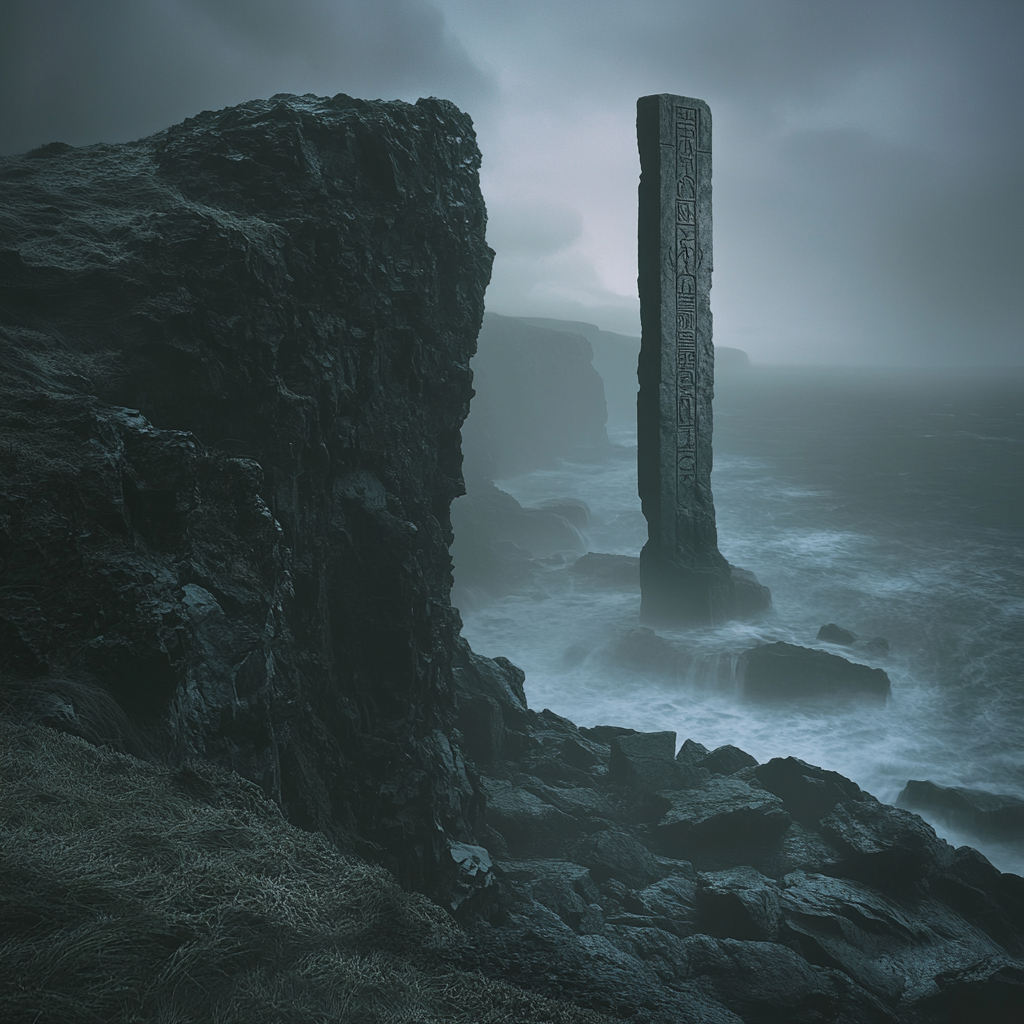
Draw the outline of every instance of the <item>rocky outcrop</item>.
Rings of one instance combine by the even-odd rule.
[[[762,764],[734,746],[709,750],[689,739],[675,752],[675,735],[606,727],[582,729],[548,711],[536,713],[516,699],[510,709],[516,756],[481,757],[476,763],[488,798],[485,828],[494,882],[465,918],[466,938],[441,954],[443,961],[620,1019],[645,1022],[906,1021],[1016,1020],[1024,1007],[1024,881],[1000,873],[975,850],[949,847],[916,815],[881,803],[843,776],[788,757]]]
[[[1009,794],[994,794],[987,791],[962,787],[941,787],[932,782],[911,780],[899,794],[896,802],[898,806],[936,817],[955,828],[962,829],[981,837],[1024,844],[1024,799]]]
[[[174,758],[199,755],[232,767],[278,801],[294,823],[335,836],[388,865],[405,884],[432,889],[450,867],[444,836],[470,839],[478,802],[458,749],[451,744],[458,623],[450,607],[449,502],[463,490],[459,431],[473,393],[470,368],[492,256],[484,241],[485,212],[478,184],[479,156],[470,119],[444,100],[395,103],[280,96],[198,116],[136,143],[73,148],[56,144],[0,161],[0,303],[2,338],[0,525],[0,616],[8,705],[70,729],[141,734],[141,747]]]
[[[891,693],[891,682],[884,670],[852,662],[837,655],[779,641],[771,644],[763,644],[744,652],[739,659],[738,673],[742,681],[742,692],[747,699],[760,700],[824,698],[859,696],[885,700]]]

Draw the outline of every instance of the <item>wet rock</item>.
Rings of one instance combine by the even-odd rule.
[[[632,889],[639,889],[660,877],[661,873],[654,855],[627,833],[619,830],[604,830],[591,835],[578,847],[576,855],[580,862],[588,867],[596,881],[602,882],[610,878],[615,879]]]
[[[667,731],[655,733],[636,733],[611,738],[609,781],[616,784],[651,790],[671,789],[680,784],[680,772],[674,760],[676,733]]]
[[[963,829],[982,837],[1011,842],[1024,842],[1024,799],[1015,796],[995,794],[981,790],[958,787],[941,787],[929,781],[917,781],[911,780],[897,797],[896,806],[934,816],[955,828]]]
[[[528,742],[528,712],[523,685],[525,673],[503,657],[493,660],[476,656],[465,642],[461,642],[453,670],[458,709],[456,724],[461,732],[466,751],[479,765],[486,765],[497,759],[518,756],[525,752]]]
[[[259,784],[298,825],[366,845],[407,884],[430,889],[449,871],[448,839],[471,841],[475,802],[458,753],[433,735],[450,729],[455,714],[452,675],[459,626],[450,606],[450,501],[463,490],[459,433],[473,392],[471,368],[491,263],[478,178],[479,156],[470,119],[445,100],[393,103],[283,95],[197,116],[129,144],[69,147],[0,159],[4,224],[0,234],[0,437],[0,543],[5,557],[0,634],[23,672],[71,677],[105,689],[143,731],[176,756],[216,760]]]
[[[839,802],[845,800],[863,800],[872,799],[855,784],[838,773],[813,766],[797,758],[775,758],[754,770],[755,777],[768,790],[781,798],[787,811],[798,821],[806,823],[816,822]]]
[[[670,801],[671,807],[656,826],[657,837],[666,854],[702,863],[720,856],[738,856],[741,849],[745,851],[776,842],[793,820],[779,798],[767,791],[754,789],[748,784],[732,777],[713,776],[700,788],[660,794]]]
[[[519,857],[558,857],[578,835],[578,826],[574,818],[543,800],[524,787],[505,781],[481,776],[480,785],[487,802],[486,823],[501,834],[511,855]]]
[[[838,655],[781,642],[759,646],[744,652],[740,659],[740,669],[745,698],[761,700],[848,696],[861,696],[884,699],[892,692],[889,679],[883,670],[850,662]]]
[[[758,761],[749,754],[734,745],[724,745],[717,748],[712,752],[696,763],[696,767],[707,769],[714,774],[731,775],[745,768],[758,766]]]
[[[680,748],[676,756],[677,763],[686,768],[693,768],[697,766],[699,762],[709,755],[710,751],[703,745],[691,739],[687,739]]]
[[[598,901],[599,893],[587,869],[570,861],[540,860],[505,860],[498,866],[505,876],[518,883],[527,885],[530,896],[553,912],[577,934],[598,934],[604,925],[604,916]]]
[[[828,623],[820,628],[815,639],[821,641],[846,646],[852,645],[858,638],[856,634],[834,623]]]
[[[864,656],[871,657],[884,657],[888,655],[890,651],[890,645],[888,640],[883,637],[874,637],[859,644],[858,649]]]
[[[822,819],[819,826],[822,835],[838,848],[845,858],[838,872],[868,881],[881,887],[903,885],[931,874],[947,872],[953,863],[953,848],[935,835],[934,829],[915,814],[872,800],[840,802]]]
[[[636,626],[631,628],[610,646],[606,656],[608,663],[615,667],[638,673],[673,676],[678,675],[682,662],[682,653],[669,641],[649,627],[643,626]]]
[[[704,932],[718,937],[762,941],[772,940],[776,937],[781,916],[778,885],[750,866],[739,867],[699,875],[696,902]]]

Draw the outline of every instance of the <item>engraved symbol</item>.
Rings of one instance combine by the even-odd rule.
[[[695,223],[695,203],[691,202],[677,202],[677,224],[684,225],[691,225]]]
[[[683,332],[687,331],[692,332],[695,328],[695,313],[690,311],[677,310],[677,332]]]
[[[677,195],[678,199],[688,201],[694,201],[696,197],[695,194],[695,179],[689,175],[685,175],[680,178],[677,187]]]
[[[694,422],[694,395],[683,392],[678,395],[678,421],[681,426],[693,426]]]
[[[695,296],[695,279],[693,276],[683,275],[679,277],[678,289],[680,295],[679,304],[680,308],[693,308],[692,301]]]
[[[682,272],[691,274],[695,272],[696,247],[692,244],[680,244],[679,251],[678,269]]]

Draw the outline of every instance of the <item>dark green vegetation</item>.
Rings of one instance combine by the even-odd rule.
[[[1,719],[3,901],[0,920],[0,1005],[5,1022],[65,1022],[79,1024],[126,1022],[368,1022],[599,1022],[605,1018],[438,962],[438,955],[459,936],[451,916],[422,896],[403,891],[388,872],[342,854],[322,835],[291,827],[257,788],[234,773],[206,764],[174,768],[138,760],[40,726],[15,726]]]

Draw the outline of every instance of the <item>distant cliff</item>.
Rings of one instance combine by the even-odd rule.
[[[0,637],[7,688],[37,717],[96,738],[143,736],[142,748],[176,758],[200,755],[234,768],[280,802],[292,822],[349,840],[390,866],[406,884],[432,888],[447,833],[468,836],[475,800],[460,757],[446,737],[454,712],[451,677],[459,630],[450,605],[450,501],[463,490],[459,431],[472,395],[470,367],[492,262],[478,181],[479,153],[470,119],[445,100],[409,103],[279,96],[196,117],[136,143],[73,148],[57,143],[0,162],[0,338],[2,342],[0,504]]]
[[[594,366],[594,352],[589,342],[582,336],[536,326],[515,318],[486,314],[473,363],[475,399],[462,436],[468,478],[496,479],[549,466],[576,448],[607,444],[606,422],[608,414],[602,380]]]

